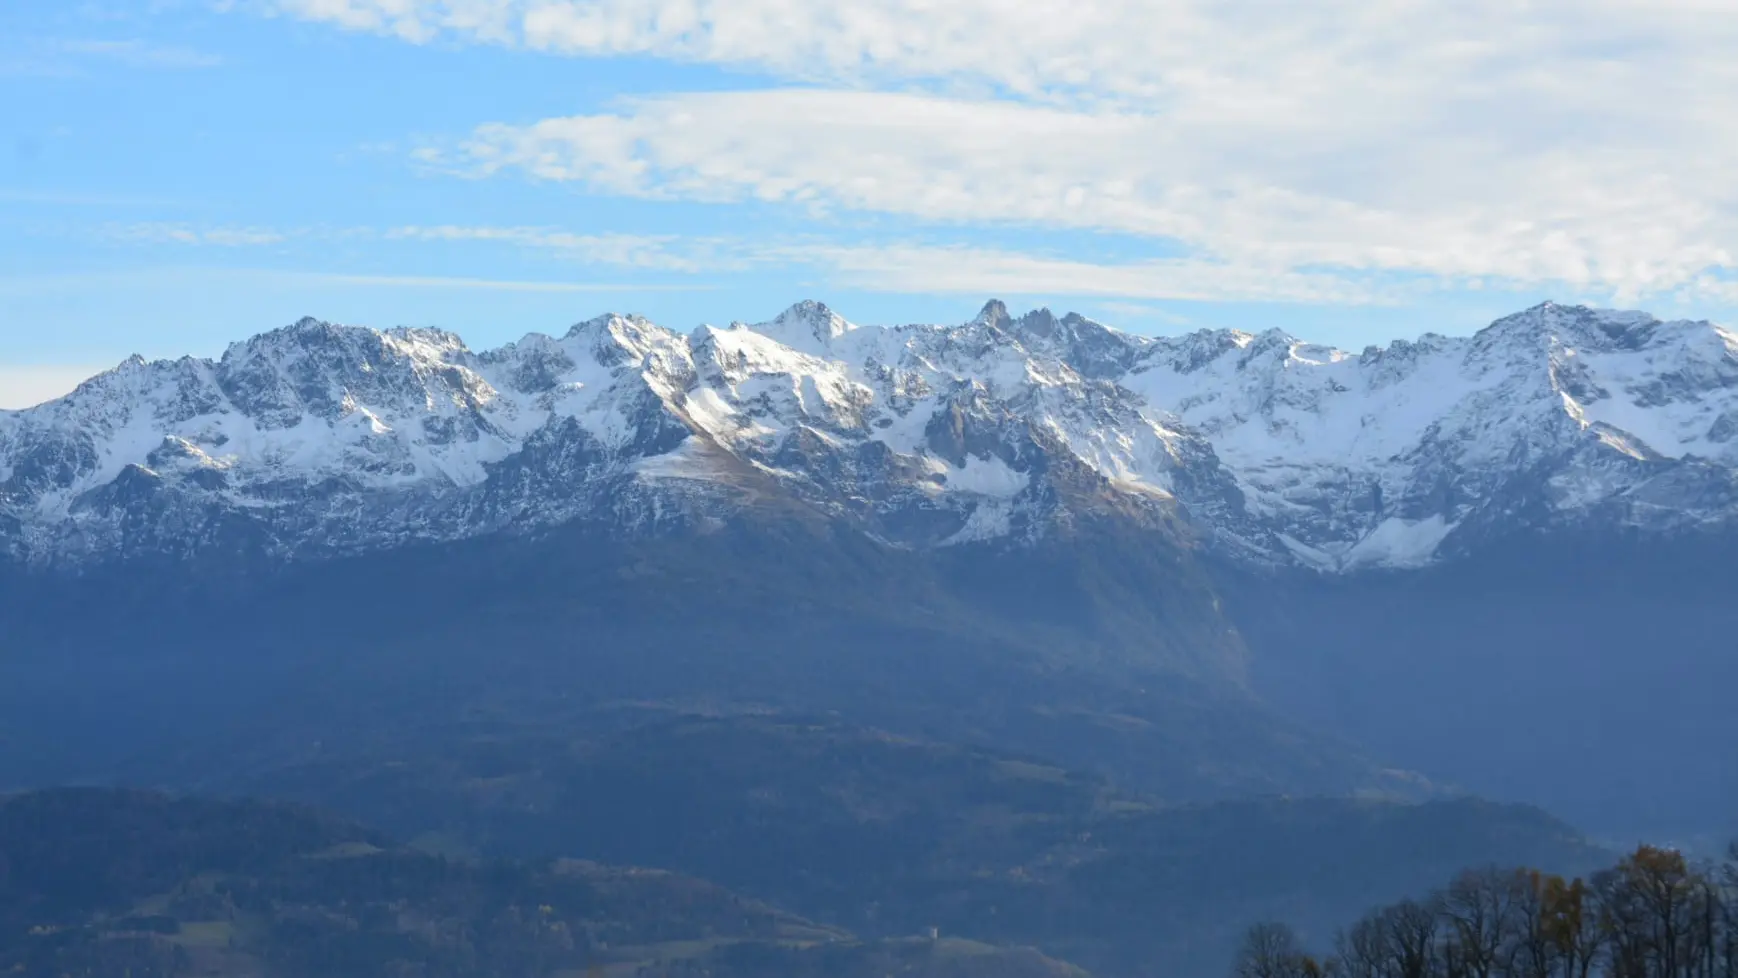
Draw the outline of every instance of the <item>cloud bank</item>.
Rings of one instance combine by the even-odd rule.
[[[1738,263],[1738,129],[1729,118],[1738,98],[1738,17],[1724,0],[1336,1],[1278,6],[1261,0],[859,0],[846,4],[730,0],[269,0],[273,12],[423,43],[478,43],[592,58],[631,55],[722,66],[745,74],[736,92],[650,92],[601,113],[480,125],[470,136],[424,153],[425,162],[474,177],[514,174],[579,185],[595,193],[724,204],[763,200],[826,214],[859,211],[937,225],[1084,229],[1149,239],[1185,253],[1205,272],[1249,279],[1377,273],[1429,277],[1446,286],[1560,284],[1621,299],[1709,289]]]

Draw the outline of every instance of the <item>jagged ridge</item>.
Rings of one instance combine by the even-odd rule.
[[[802,302],[769,323],[674,332],[638,317],[600,316],[557,338],[534,334],[499,350],[475,352],[443,330],[344,327],[308,319],[232,346],[219,360],[127,361],[55,403],[0,415],[0,550],[28,563],[75,564],[140,553],[249,549],[275,556],[311,556],[544,528],[582,519],[631,535],[732,519],[770,506],[844,521],[891,545],[926,548],[978,541],[1030,541],[1091,515],[1180,528],[1244,560],[1337,569],[1424,564],[1521,528],[1592,523],[1660,532],[1727,524],[1738,509],[1738,336],[1717,325],[1546,304],[1498,321],[1472,338],[1428,336],[1353,355],[1274,332],[1204,331],[1176,338],[1146,338],[1043,309],[1015,318],[997,301],[964,325],[859,328],[819,303]]]

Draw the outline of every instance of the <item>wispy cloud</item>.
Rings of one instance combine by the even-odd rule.
[[[845,210],[978,227],[1011,224],[1110,231],[1159,239],[1204,261],[1247,270],[1380,272],[1512,285],[1556,284],[1624,299],[1682,290],[1711,272],[1738,267],[1738,132],[1728,121],[1738,97],[1738,23],[1723,0],[1469,0],[1457,4],[1338,0],[1288,5],[1222,0],[858,0],[848,5],[752,0],[260,0],[276,13],[414,41],[472,42],[583,56],[639,55],[747,69],[788,87],[730,93],[652,94],[609,112],[478,128],[469,140],[431,155],[434,162],[473,176],[512,172],[584,185],[594,193],[727,204],[769,200],[823,216]]]
[[[578,233],[557,228],[450,225],[404,226],[383,230],[363,228],[319,229],[203,228],[181,224],[148,224],[113,227],[108,236],[117,240],[155,244],[243,247],[299,240],[366,240],[413,243],[503,245],[540,251],[577,264],[696,276],[769,269],[803,270],[840,287],[904,294],[1034,294],[1152,300],[1249,301],[1360,305],[1393,303],[1402,297],[1402,290],[1368,275],[1341,270],[1309,271],[1195,258],[1103,262],[966,244],[901,241],[845,241],[816,235],[783,238]],[[487,280],[447,279],[448,287]],[[540,283],[525,283],[527,292],[544,288]],[[367,284],[371,277],[357,275],[353,284]],[[552,283],[550,289],[577,290]]]
[[[1255,252],[1234,260],[1197,256],[1109,261],[1078,258],[1052,250],[1024,251],[959,241],[842,239],[838,234],[771,237],[577,232],[551,226],[409,225],[396,227],[278,228],[197,225],[171,222],[111,225],[102,232],[109,240],[135,244],[241,249],[293,243],[370,242],[418,245],[499,245],[537,251],[575,264],[702,278],[749,271],[779,270],[814,275],[831,286],[900,294],[1043,295],[1102,299],[1101,305],[1126,316],[1183,325],[1189,320],[1139,302],[1162,300],[1201,302],[1263,302],[1320,305],[1396,305],[1424,298],[1443,289],[1443,282],[1428,275],[1394,276],[1388,270],[1323,264],[1294,268],[1273,255]],[[541,291],[617,291],[714,288],[716,284],[538,282],[474,277],[436,277],[232,270],[239,274],[342,284]],[[1738,301],[1738,275],[1703,273],[1655,293],[1655,298],[1681,303]],[[1469,279],[1460,285],[1478,292],[1492,284],[1483,279]],[[1598,297],[1570,291],[1568,295],[1598,301]]]
[[[160,286],[168,282],[215,281],[245,282],[263,286],[320,287],[351,287],[426,290],[491,291],[517,293],[565,293],[582,294],[708,291],[713,287],[708,284],[506,279],[456,276],[259,268],[166,266],[117,270],[0,277],[0,295],[37,295],[79,291],[112,286]]]
[[[137,195],[91,192],[69,189],[33,189],[0,187],[0,202],[48,206],[85,207],[135,207],[140,208],[181,206],[185,202],[175,199]]]
[[[969,246],[893,245],[879,246],[839,245],[763,250],[759,255],[820,268],[836,284],[865,290],[911,294],[1038,295],[1206,301],[1251,301],[1346,305],[1388,304],[1399,300],[1399,290],[1341,274],[1264,270],[1198,259],[1173,259],[1120,263],[1100,263]]]
[[[385,239],[431,242],[468,242],[501,243],[552,252],[583,262],[634,268],[692,273],[745,267],[739,256],[731,254],[727,243],[715,238],[668,235],[645,235],[610,233],[582,234],[557,229],[533,227],[489,227],[442,225],[398,227],[385,232]]]
[[[1394,301],[1398,291],[1353,275],[1250,268],[1212,261],[1191,259],[1106,263],[982,247],[901,242],[846,244],[813,236],[793,242],[747,237],[736,238],[581,234],[546,228],[504,228],[449,226],[396,228],[385,236],[394,240],[500,242],[540,249],[592,263],[691,273],[713,273],[757,268],[806,269],[841,287],[908,294],[1038,294],[1151,299],[1272,301],[1301,303],[1372,304]]]
[[[108,63],[136,69],[163,70],[186,70],[214,68],[224,63],[221,57],[184,46],[160,43],[140,38],[107,39],[89,38],[39,38],[15,40],[0,52],[0,74],[49,78],[77,77],[88,73],[94,64]]]
[[[1404,140],[1370,146],[1341,164],[1261,147],[1255,127],[1190,126],[1146,113],[1072,111],[995,101],[964,101],[909,94],[804,90],[698,94],[639,99],[621,113],[553,119],[527,126],[486,125],[445,159],[478,176],[515,170],[541,180],[575,182],[606,194],[719,203],[780,202],[817,212],[856,210],[958,225],[1014,224],[1117,232],[1178,243],[1202,258],[1250,270],[1330,268],[1532,283],[1557,282],[1629,296],[1678,289],[1710,268],[1733,267],[1738,230],[1738,189],[1723,176],[1738,165],[1738,142],[1669,160],[1643,143],[1599,151],[1570,144],[1518,148],[1468,142],[1424,155]]]
[[[443,225],[407,225],[383,230],[363,227],[325,228],[280,228],[203,226],[168,221],[108,225],[101,234],[111,242],[240,248],[274,245],[295,241],[371,240],[385,242],[502,244],[555,254],[578,263],[651,270],[691,273],[746,267],[743,261],[730,253],[735,242],[711,237],[609,233],[583,234],[554,228],[525,226],[511,227]]]
[[[210,227],[204,228],[181,224],[151,223],[109,226],[105,231],[105,236],[113,240],[140,243],[203,245],[226,247],[245,247],[278,244],[303,233],[298,231],[280,231],[256,228]]]
[[[325,272],[249,270],[243,273],[257,278],[296,283],[348,286],[532,293],[605,293],[679,291],[705,291],[711,287],[703,285],[560,281],[532,281],[440,276],[365,274]]]
[[[1738,276],[1726,275],[1704,274],[1680,291],[1678,298],[1682,301],[1711,301],[1726,304],[1738,304]]]
[[[217,67],[223,64],[222,58],[216,55],[177,45],[166,45],[140,39],[81,39],[61,41],[55,47],[63,53],[96,59],[106,60],[137,68],[178,69],[196,69]]]

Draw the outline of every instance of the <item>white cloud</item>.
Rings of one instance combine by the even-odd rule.
[[[108,239],[132,243],[233,247],[272,245],[294,240],[324,241],[349,240],[407,241],[430,243],[477,242],[505,244],[553,252],[581,263],[688,273],[743,268],[743,261],[726,252],[735,244],[724,239],[690,236],[607,233],[582,234],[553,228],[438,225],[410,225],[383,230],[360,227],[274,229],[254,227],[203,227],[180,223],[143,223],[108,226],[103,232]]]
[[[1676,297],[1679,301],[1696,302],[1715,302],[1730,305],[1738,304],[1738,281],[1732,278],[1713,275],[1703,275],[1682,289]]]
[[[1208,262],[1297,273],[1320,267],[1567,285],[1626,298],[1688,287],[1710,269],[1732,268],[1738,240],[1738,132],[1729,121],[1738,97],[1738,22],[1727,0],[1342,0],[1278,5],[1262,0],[859,0],[836,4],[743,0],[265,0],[278,12],[421,42],[442,38],[591,56],[633,54],[724,65],[825,88],[645,97],[610,113],[484,128],[442,161],[480,174],[515,169],[616,194],[723,202],[757,200],[902,215],[926,221],[1088,228],[1176,240]]]
[[[1452,3],[1340,0],[1280,5],[1263,0],[862,0],[839,4],[769,0],[257,0],[284,14],[422,41],[445,37],[582,55],[635,54],[751,68],[782,78],[825,82],[962,81],[1031,97],[1125,97],[1151,102],[1181,96],[1177,108],[1231,109],[1237,116],[1276,109],[1323,108],[1323,100],[1362,88],[1363,100],[1403,111],[1407,95],[1446,98],[1519,85],[1533,91],[1587,84],[1585,78],[1553,80],[1549,69],[1566,61],[1608,65],[1617,56],[1648,54],[1662,60],[1688,44],[1714,60],[1734,29],[1725,0],[1462,0]]]
[[[1471,141],[1422,149],[1406,141],[1362,145],[1345,157],[1305,158],[1309,138],[1263,145],[1253,128],[1192,125],[1148,113],[1078,111],[994,101],[964,101],[908,94],[811,90],[672,95],[638,100],[621,113],[546,120],[529,126],[486,125],[444,160],[478,175],[516,168],[541,179],[580,182],[605,193],[718,202],[766,201],[902,215],[929,221],[1084,228],[1176,240],[1212,259],[1250,269],[1336,268],[1570,284],[1632,295],[1680,287],[1708,268],[1731,265],[1738,236],[1738,188],[1725,177],[1738,162],[1738,146],[1673,159],[1644,144],[1602,150],[1553,144],[1527,149]]]
[[[689,286],[652,285],[566,281],[531,281],[442,276],[352,274],[345,273],[249,270],[242,274],[265,280],[310,284],[403,288],[474,290],[531,293],[587,293],[620,292],[684,291],[694,288]]]
[[[8,38],[0,42],[0,76],[11,75],[52,78],[75,78],[84,75],[91,62],[104,61],[140,69],[178,70],[210,68],[223,64],[220,57],[187,47],[160,44],[142,39],[96,39]]]
[[[637,235],[612,233],[582,234],[550,228],[526,227],[486,227],[442,225],[438,226],[410,226],[392,229],[383,236],[387,239],[444,242],[496,242],[555,252],[580,262],[646,269],[692,273],[740,267],[742,262],[722,253],[718,239],[664,235]]]
[[[102,208],[133,208],[182,206],[186,202],[170,198],[49,189],[45,190],[0,187],[0,203],[13,203],[31,205]]]
[[[980,247],[918,243],[853,243],[816,239],[785,241],[751,238],[682,238],[671,236],[581,235],[556,229],[441,226],[400,228],[386,234],[389,239],[429,241],[502,242],[546,250],[591,262],[696,273],[755,268],[810,268],[833,285],[873,291],[919,294],[1042,295],[1192,300],[1245,300],[1345,304],[1381,303],[1395,299],[1395,293],[1345,275],[1248,269],[1218,262],[1189,259],[1099,263]]]
[[[463,38],[502,43],[515,43],[515,33],[511,26],[521,17],[528,4],[519,0],[264,0],[255,6],[309,20],[329,22],[348,29],[379,32],[417,43],[431,40],[444,33],[454,33]],[[229,0],[245,6],[248,0]]]
[[[0,410],[10,410],[30,407],[67,394],[85,380],[105,370],[108,366],[72,366],[50,365],[16,366],[0,365]]]
[[[0,277],[0,295],[23,296],[82,291],[108,287],[158,286],[170,281],[211,281],[226,280],[265,286],[347,286],[430,290],[488,291],[530,293],[587,293],[703,291],[710,286],[660,283],[590,282],[571,280],[524,280],[406,274],[384,274],[227,267],[168,267],[99,272],[78,272],[47,275]]]
[[[1328,274],[1262,271],[1222,263],[1190,259],[1158,260],[1128,263],[1095,263],[976,247],[908,245],[876,246],[808,246],[763,252],[761,256],[811,265],[827,272],[834,284],[874,291],[920,294],[1035,295],[1212,301],[1232,300],[1351,305],[1387,303],[1398,298],[1391,292],[1346,277]]]

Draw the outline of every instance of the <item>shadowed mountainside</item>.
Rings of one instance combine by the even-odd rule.
[[[677,719],[584,738],[497,720],[436,743],[405,739],[238,779],[232,788],[299,798],[344,811],[431,846],[521,856],[563,855],[667,868],[705,877],[836,926],[876,937],[940,930],[991,943],[1029,944],[1107,975],[1214,974],[1248,921],[1283,916],[1323,936],[1380,900],[1398,898],[1466,865],[1521,862],[1574,873],[1604,858],[1574,830],[1534,809],[1468,800],[1410,804],[1373,800],[1280,798],[1175,806],[1117,789],[1101,777],[1070,772],[1033,758],[896,736],[831,720],[740,716]]]

